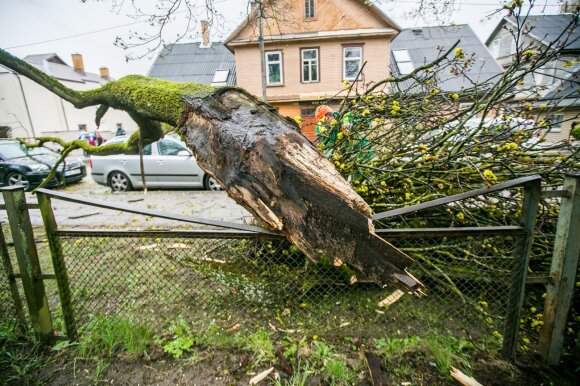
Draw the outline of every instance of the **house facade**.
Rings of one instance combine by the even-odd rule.
[[[77,138],[84,131],[93,131],[96,129],[95,120],[97,106],[79,109],[31,80],[5,67],[0,66],[0,127],[4,127],[1,134],[6,137],[31,139],[42,136],[56,136],[68,141]],[[108,68],[102,67],[99,74],[91,73],[85,71],[81,54],[72,54],[73,66],[68,65],[57,54],[28,55],[23,60],[44,72],[54,77],[66,86],[72,89],[82,91],[99,87],[111,80]],[[100,131],[105,138],[112,137],[119,126],[129,133],[136,130],[137,126],[131,118],[124,112],[110,109],[101,120]]]
[[[389,76],[390,52],[391,40],[401,31],[396,23],[370,2],[355,0],[273,0],[264,2],[262,23],[265,54],[267,86],[266,90],[267,102],[276,107],[280,114],[291,117],[301,117],[303,121],[303,131],[310,139],[314,139],[313,119],[315,110],[320,104],[336,105],[340,92],[344,96],[343,83],[356,81],[366,83],[383,79]],[[255,7],[248,18],[226,39],[225,44],[235,55],[237,78],[237,85],[256,95],[262,95],[261,67],[259,41],[259,9]]]
[[[570,139],[570,132],[574,124],[579,124],[580,104],[577,79],[580,68],[580,31],[577,27],[577,16],[570,13],[565,13],[554,15],[535,15],[519,20],[514,17],[506,17],[501,20],[489,37],[486,42],[488,49],[502,67],[507,69],[514,61],[518,43],[521,50],[543,50],[551,48],[559,49],[561,53],[560,57],[545,64],[537,72],[526,74],[521,89],[526,91],[515,96],[520,100],[527,99],[538,101],[535,105],[539,120],[548,120],[552,127],[545,137],[546,142],[552,143]],[[518,25],[523,26],[524,33],[521,42],[517,43],[509,29],[516,30]],[[576,25],[570,34],[564,33],[571,25]],[[546,114],[543,110],[551,112]]]

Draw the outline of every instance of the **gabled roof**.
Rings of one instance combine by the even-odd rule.
[[[502,69],[473,31],[468,25],[456,25],[452,26],[441,26],[404,29],[391,43],[391,68],[394,76],[401,75],[392,51],[401,50],[407,50],[415,68],[428,64],[441,55],[436,46],[448,48],[460,40],[459,45],[467,55],[476,52],[476,62],[467,71],[470,81],[464,77],[454,75],[447,71],[440,73],[440,84],[442,91],[449,92],[459,91],[473,87],[473,82],[479,82],[486,81],[497,76],[502,73]],[[404,88],[411,87],[414,81],[410,80],[399,86]]]
[[[236,85],[235,56],[225,47],[223,43],[214,42],[206,46],[200,43],[194,43],[176,44],[165,46],[152,65],[148,73],[150,77],[178,82],[192,82],[210,85],[217,70],[229,70],[227,81],[227,85]]]
[[[564,51],[580,50],[580,29],[577,24],[578,22],[577,16],[573,14],[559,14],[555,15],[532,15],[525,17],[519,16],[520,23],[525,23],[524,26],[531,29],[528,35],[545,45],[553,43],[557,45],[566,42],[566,46],[564,47]],[[503,26],[508,23],[515,27],[518,19],[512,16],[503,18],[490,35],[486,41],[486,45],[489,45],[491,41]],[[576,23],[575,27],[569,37],[563,33],[572,23]]]
[[[72,67],[68,65],[55,53],[50,53],[46,54],[41,54],[29,55],[23,58],[23,60],[40,70],[60,80],[82,83],[91,82],[91,83],[104,84],[112,78],[106,79],[102,78],[100,75],[83,71],[77,71]]]
[[[576,71],[565,78],[560,80],[552,85],[545,95],[540,100],[550,102],[560,107],[569,106],[580,106],[580,87],[577,86],[580,82],[580,71]]]
[[[354,1],[364,5],[369,11],[372,14],[384,23],[387,28],[392,32],[397,32],[401,30],[401,27],[370,0],[343,0],[346,1]],[[243,20],[229,36],[225,39],[224,43],[226,46],[235,41],[238,36],[249,26],[251,21],[257,18],[258,7],[254,6],[247,18]],[[289,34],[284,38],[295,38],[300,39],[305,37],[308,38],[311,36],[300,36],[303,35],[299,33],[297,34]],[[320,37],[326,37],[323,33]],[[316,31],[319,33],[324,31]],[[277,0],[270,0],[275,1]]]

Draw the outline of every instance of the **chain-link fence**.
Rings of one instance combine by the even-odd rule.
[[[356,273],[345,265],[338,267],[323,261],[314,265],[295,247],[284,239],[216,232],[155,232],[67,231],[59,233],[71,291],[71,303],[79,331],[87,328],[102,315],[114,315],[140,320],[159,328],[179,318],[193,322],[207,320],[267,326],[280,315],[292,316],[302,327],[330,331],[346,323],[351,330],[380,335],[388,331],[411,331],[415,334],[428,334],[433,322],[458,332],[467,330],[473,335],[501,333],[515,267],[513,257],[515,238],[507,234],[491,235],[468,235],[409,237],[403,234],[388,239],[418,261],[411,271],[426,284],[426,296],[420,296],[355,281]]]

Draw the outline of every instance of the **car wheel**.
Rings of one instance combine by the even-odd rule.
[[[129,179],[124,173],[116,171],[111,173],[109,177],[108,182],[109,187],[111,187],[112,191],[117,191],[121,192],[128,191],[132,189],[131,183]]]
[[[208,190],[215,191],[222,191],[223,187],[218,183],[219,182],[209,175],[205,175],[204,180],[204,188]]]
[[[30,184],[27,178],[23,175],[19,173],[12,173],[8,175],[7,180],[7,185],[10,186],[23,186],[27,192],[30,188]]]

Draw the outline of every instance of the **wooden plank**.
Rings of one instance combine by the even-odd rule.
[[[580,250],[580,176],[570,176],[565,176],[564,188],[570,192],[570,196],[562,199],[558,220],[550,275],[553,279],[552,284],[548,286],[543,315],[543,324],[539,339],[538,352],[547,365],[555,365],[559,363],[566,325],[574,291]]]
[[[504,182],[488,187],[474,190],[422,203],[403,208],[400,208],[379,213],[375,215],[371,218],[375,221],[390,217],[401,215],[417,211],[431,208],[466,199],[501,191],[512,188],[526,185],[530,183],[541,181],[541,177],[538,175],[533,175]]]
[[[533,238],[533,232],[536,221],[538,208],[541,194],[541,179],[535,179],[528,182],[524,187],[524,199],[522,207],[522,214],[520,218],[520,225],[526,231],[525,235],[516,237],[516,247],[514,253],[514,280],[510,289],[510,293],[504,329],[502,353],[503,358],[509,360],[515,360],[515,355],[521,310],[523,305],[528,268]]]
[[[5,204],[17,259],[23,287],[33,330],[42,342],[48,343],[53,336],[53,327],[44,285],[41,277],[42,273],[34,239],[34,235],[26,202],[24,190],[22,187],[9,187],[2,189]]]
[[[374,354],[369,352],[364,353],[367,366],[371,380],[373,386],[381,386],[385,385],[382,372],[381,367],[381,362],[382,362],[381,358]]]
[[[542,193],[541,197],[544,198],[549,198],[566,197],[570,197],[570,193],[568,190],[562,189],[559,189],[555,190],[546,190],[542,191]]]
[[[41,214],[46,232],[54,270],[59,294],[61,307],[65,324],[67,335],[70,339],[76,339],[77,335],[77,331],[72,303],[72,298],[66,266],[59,238],[55,233],[57,229],[57,225],[51,203],[51,199],[45,194],[41,192],[36,192],[41,210]]]
[[[33,203],[28,203],[26,204],[26,208],[30,210],[31,209],[39,209],[39,207],[38,203],[37,203],[31,202]],[[1,205],[0,203],[0,210],[6,210],[6,206],[3,202]]]
[[[8,282],[14,304],[15,310],[19,321],[22,326],[26,326],[26,320],[22,303],[15,278],[15,275],[13,271],[12,264],[8,250],[7,245],[2,227],[0,225],[0,252],[2,259],[5,272]]]

